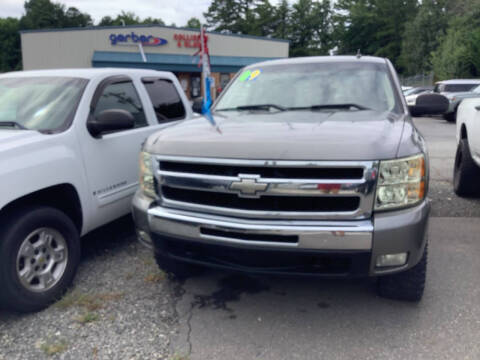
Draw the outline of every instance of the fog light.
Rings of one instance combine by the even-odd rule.
[[[153,247],[153,243],[151,238],[149,234],[146,232],[142,230],[137,229],[137,237],[140,243],[141,243],[148,248],[152,249]]]
[[[401,266],[407,263],[407,253],[400,253],[398,254],[391,254],[381,255],[377,257],[376,263],[376,267],[384,267]]]

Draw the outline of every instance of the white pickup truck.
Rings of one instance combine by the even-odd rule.
[[[465,197],[472,196],[480,196],[480,98],[470,98],[462,101],[458,109],[457,116],[457,150],[455,159],[454,174],[454,190],[457,195]]]
[[[173,123],[193,117],[193,113],[177,79],[172,73],[149,70],[115,69],[72,69],[66,70],[16,72],[0,75],[0,306],[19,311],[33,311],[43,308],[59,297],[73,280],[80,257],[80,237],[90,231],[129,213],[132,197],[138,186],[138,158],[142,144],[150,134]]]

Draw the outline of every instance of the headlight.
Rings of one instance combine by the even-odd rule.
[[[153,157],[149,153],[145,152],[140,152],[140,187],[144,194],[149,197],[154,198],[156,197],[153,170]]]
[[[375,205],[375,210],[384,210],[393,209],[411,206],[421,202],[425,198],[426,182],[426,172],[424,155],[418,155],[412,157],[394,160],[381,161],[380,164]]]

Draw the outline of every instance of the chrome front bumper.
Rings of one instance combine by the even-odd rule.
[[[370,220],[341,222],[311,221],[258,221],[199,214],[159,207],[155,207],[148,210],[148,221],[150,225],[150,231],[156,234],[218,244],[227,244],[252,248],[281,248],[323,250],[368,250],[372,249],[373,226]],[[299,241],[292,243],[269,241],[251,240],[252,235],[258,235],[259,240],[262,236],[274,235],[281,236],[297,236]],[[204,229],[213,229],[225,235],[222,236],[212,235]],[[250,240],[239,238],[238,233],[247,235]],[[236,236],[228,236],[229,233]]]
[[[406,270],[417,264],[423,253],[427,239],[427,228],[431,202],[427,200],[415,207],[397,211],[379,213],[367,220],[337,221],[319,221],[253,220],[194,213],[157,206],[153,201],[138,192],[133,201],[133,213],[137,230],[143,231],[153,238],[168,238],[180,242],[229,248],[232,253],[235,249],[285,251],[290,251],[294,254],[304,251],[324,253],[366,252],[371,255],[370,263],[364,272],[372,276],[390,274]],[[393,268],[376,268],[375,261],[378,256],[386,254],[397,254],[404,252],[408,254],[407,264]],[[294,243],[289,242],[261,241],[251,240],[257,236],[259,240],[263,235],[271,238],[275,236],[296,236],[298,241]],[[241,239],[241,234],[245,234],[246,239]],[[211,230],[215,230],[213,236]]]

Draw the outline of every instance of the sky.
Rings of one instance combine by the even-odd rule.
[[[207,10],[211,0],[60,0],[62,1],[53,0],[53,2],[59,2],[66,5],[66,7],[75,7],[82,11],[91,15],[96,24],[104,16],[108,15],[115,17],[121,10],[128,11],[132,11],[142,19],[147,17],[160,18],[168,25],[174,24],[178,26],[184,26],[190,18],[197,17],[204,23],[203,13]],[[0,0],[0,17],[21,17],[24,12],[23,4],[25,0]],[[277,3],[279,0],[272,0],[272,4]]]
[[[174,23],[178,26],[184,26],[190,17],[197,17],[204,21],[202,13],[207,10],[211,0],[60,0],[62,1],[53,0],[53,2],[59,2],[63,4],[67,7],[76,7],[81,11],[90,14],[96,24],[104,16],[109,15],[114,17],[123,10],[128,11],[132,11],[142,19],[148,17],[160,18],[168,25]],[[0,17],[21,17],[24,13],[24,0],[0,0]]]

